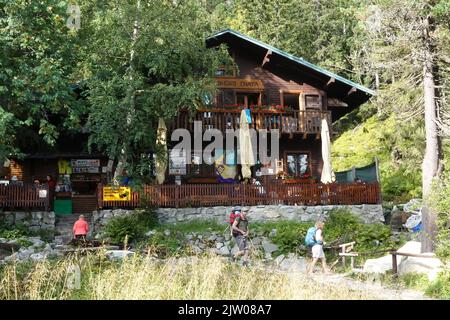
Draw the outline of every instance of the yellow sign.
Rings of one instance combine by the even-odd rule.
[[[129,187],[103,187],[103,201],[130,201],[131,199],[131,188]]]
[[[220,88],[241,89],[254,89],[263,90],[264,86],[261,80],[256,79],[244,78],[220,77],[217,77],[216,79],[218,87]]]

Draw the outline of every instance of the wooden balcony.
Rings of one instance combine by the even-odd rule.
[[[256,109],[251,111],[252,123],[252,127],[257,130],[265,129],[268,130],[280,130],[282,133],[319,134],[321,130],[321,121],[322,117],[326,117],[331,124],[331,111],[317,111],[313,110],[301,111],[295,111],[263,109]],[[227,129],[239,129],[241,109],[223,109],[213,108],[198,110],[193,116],[185,111],[180,112],[177,118],[167,124],[169,131],[179,128],[187,129],[192,132],[194,129],[194,121],[201,121],[202,125],[202,131],[209,129],[217,129],[223,132]]]

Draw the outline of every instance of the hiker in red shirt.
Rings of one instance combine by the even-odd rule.
[[[74,223],[73,230],[74,238],[77,239],[81,239],[85,240],[85,238],[89,230],[89,228],[88,224],[85,220],[85,219],[84,215],[80,215],[78,220]]]

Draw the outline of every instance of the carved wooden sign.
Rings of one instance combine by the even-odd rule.
[[[245,78],[220,77],[216,78],[216,79],[218,87],[220,88],[237,89],[258,89],[263,90],[264,86],[261,80],[257,79]]]

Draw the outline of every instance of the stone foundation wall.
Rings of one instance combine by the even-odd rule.
[[[384,222],[383,210],[381,205],[362,205],[340,206],[297,206],[275,205],[263,205],[259,206],[250,206],[249,209],[248,219],[252,222],[259,222],[283,220],[301,221],[306,222],[310,221],[327,220],[330,211],[334,209],[345,209],[349,210],[361,218],[364,223],[380,223]],[[229,220],[229,215],[233,207],[217,206],[219,207],[181,208],[161,208],[157,209],[158,218],[161,223],[167,223],[184,222],[196,219],[210,219],[222,224]],[[132,210],[117,209],[113,210],[100,210],[93,213],[91,222],[95,231],[100,230],[111,218],[124,215],[130,214]]]
[[[7,224],[14,225],[19,223],[23,225],[28,227],[32,231],[38,231],[42,229],[47,230],[55,230],[55,225],[56,217],[54,212],[39,211],[33,212],[0,212],[0,220],[5,221]]]

